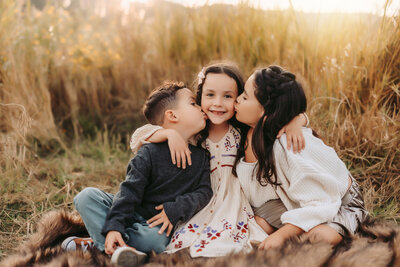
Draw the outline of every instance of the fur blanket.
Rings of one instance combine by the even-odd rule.
[[[384,221],[370,220],[361,226],[360,233],[342,242],[335,247],[312,238],[294,238],[287,241],[282,248],[265,251],[256,251],[246,254],[241,253],[218,258],[200,258],[192,259],[186,250],[170,255],[164,254],[151,256],[147,267],[172,266],[176,267],[215,266],[305,266],[309,267],[316,266],[358,266],[363,267],[372,266],[376,267],[383,266],[400,266],[400,226]],[[61,242],[68,236],[74,235],[81,236],[87,235],[83,223],[78,214],[65,211],[53,211],[44,215],[37,225],[37,231],[28,237],[26,241],[0,263],[0,267],[35,266],[61,266],[65,267],[74,266],[112,266],[109,257],[95,250],[85,253],[79,251],[73,252],[65,252],[60,247]]]

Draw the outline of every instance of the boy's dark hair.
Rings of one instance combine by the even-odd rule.
[[[152,91],[146,100],[143,109],[143,113],[146,118],[151,124],[158,125],[162,125],[164,121],[164,114],[166,110],[175,107],[177,98],[176,95],[177,91],[184,88],[187,88],[183,82],[169,81],[165,81],[164,83]]]

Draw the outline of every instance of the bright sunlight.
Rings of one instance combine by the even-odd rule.
[[[266,1],[258,0],[170,0],[170,2],[178,3],[187,6],[197,6],[217,4],[219,3],[224,4],[231,4],[236,5],[241,3],[248,4],[252,6],[270,10],[277,9],[288,9],[292,5],[295,10],[307,12],[324,13],[333,12],[356,13],[369,13],[383,15],[383,11],[386,4],[388,5],[387,10],[387,15],[393,15],[400,7],[400,0],[350,0],[352,1],[344,0],[326,0],[322,1],[318,0],[270,0]],[[157,2],[154,0],[124,0],[126,6],[131,2],[150,3]]]

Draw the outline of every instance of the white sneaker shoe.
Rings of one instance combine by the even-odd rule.
[[[92,239],[93,238],[85,238],[73,236],[67,238],[62,242],[61,247],[63,250],[70,251],[82,250],[84,252],[94,248],[94,243]]]
[[[116,264],[120,267],[130,267],[139,265],[145,262],[147,258],[147,254],[129,247],[120,247],[116,249],[111,258],[111,262]]]

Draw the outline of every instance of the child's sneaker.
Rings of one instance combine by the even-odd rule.
[[[61,248],[67,251],[72,251],[81,250],[85,253],[88,249],[92,249],[94,247],[94,243],[92,239],[93,238],[84,238],[73,236],[67,238],[62,242],[61,247]]]
[[[147,258],[147,254],[134,249],[130,247],[120,247],[116,249],[111,258],[111,262],[116,264],[120,267],[130,267],[139,265],[145,262]]]

